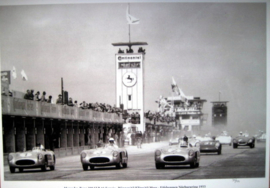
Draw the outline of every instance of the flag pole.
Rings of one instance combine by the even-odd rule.
[[[64,98],[64,94],[63,83],[63,78],[61,78],[61,87],[62,101],[62,105],[64,104],[64,100],[63,102]]]
[[[128,24],[129,28],[129,44],[131,42],[130,37],[131,39],[130,34],[130,24]],[[128,14],[130,14],[130,4],[128,2]]]

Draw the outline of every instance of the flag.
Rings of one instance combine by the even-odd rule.
[[[172,91],[174,92],[178,95],[180,95],[180,91],[173,77],[172,78]]]
[[[21,71],[22,79],[25,81],[29,80],[28,79],[26,73],[25,74],[24,70]]]
[[[129,14],[129,7],[128,5],[126,13],[126,17],[128,22],[128,24],[139,24],[139,19],[138,19],[133,16]]]
[[[182,101],[185,102],[186,105],[188,105],[188,98],[183,92],[177,85],[173,77],[172,78],[172,88],[173,92],[174,92],[178,95],[180,95]]]
[[[13,79],[16,79],[17,77],[16,69],[13,65],[12,74]]]

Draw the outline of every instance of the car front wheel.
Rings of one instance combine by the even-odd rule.
[[[88,165],[82,165],[84,171],[88,170]]]
[[[165,167],[165,165],[164,164],[156,163],[156,169],[161,169]]]
[[[91,165],[90,164],[90,169],[93,170],[94,170],[95,166]]]
[[[11,173],[14,173],[15,172],[15,168],[13,167],[9,167]]]
[[[123,168],[122,158],[121,160],[120,158],[120,161],[116,166],[117,169]]]

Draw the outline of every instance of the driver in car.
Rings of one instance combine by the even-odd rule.
[[[118,147],[115,143],[113,138],[110,138],[109,141],[109,146],[116,148],[118,148]]]

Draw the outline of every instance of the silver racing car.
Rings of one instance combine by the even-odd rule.
[[[125,168],[127,167],[128,159],[128,155],[127,151],[123,148],[119,148],[116,146],[106,145],[103,147],[87,150],[83,150],[80,155],[83,170],[88,170],[89,165],[91,170],[93,170],[95,166],[116,166],[116,168]]]
[[[54,170],[55,168],[55,163],[56,161],[55,156],[53,151],[45,149],[41,149],[40,147],[33,147],[33,149],[28,151],[10,153],[8,156],[8,161],[10,172],[12,173],[16,172],[15,171],[17,167],[21,173],[24,169],[37,168],[41,168],[42,171],[46,171],[49,166],[50,170]]]
[[[181,142],[177,145],[168,146],[166,147],[161,149],[157,149],[154,154],[155,160],[156,169],[160,169],[165,167],[165,165],[190,165],[191,168],[199,167],[200,158],[199,143],[193,145],[189,143],[184,141],[179,141]]]

